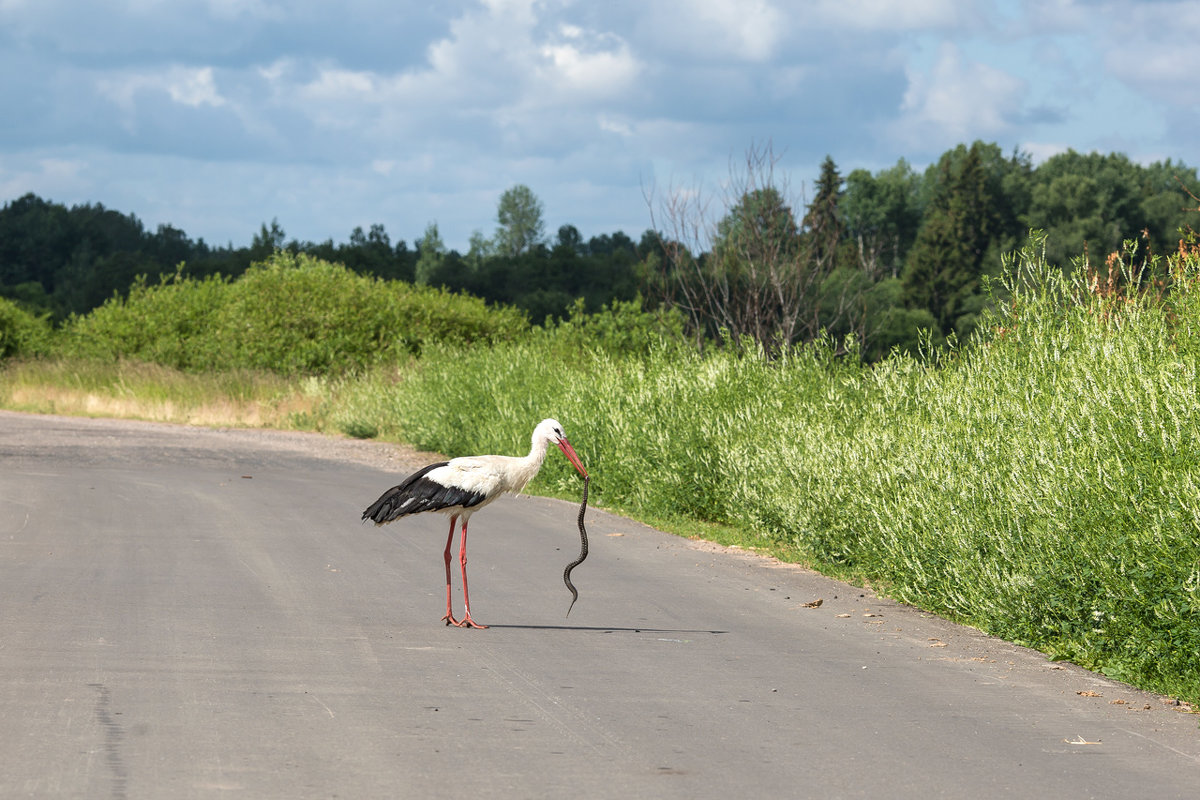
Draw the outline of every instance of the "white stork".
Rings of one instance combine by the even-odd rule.
[[[488,455],[456,458],[426,466],[388,490],[362,513],[363,522],[370,519],[378,526],[407,515],[430,511],[450,514],[450,526],[444,556],[446,572],[446,613],[442,620],[459,627],[487,628],[473,621],[470,610],[467,583],[466,535],[468,519],[474,512],[490,503],[505,492],[519,493],[540,471],[550,442],[556,444],[581,475],[587,478],[587,472],[563,432],[562,426],[555,419],[544,419],[533,431],[531,449],[526,457]],[[462,519],[460,558],[465,614],[462,620],[456,620],[452,614],[451,597],[451,553],[456,521]]]

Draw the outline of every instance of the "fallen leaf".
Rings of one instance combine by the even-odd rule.
[[[1077,695],[1088,697],[1100,697],[1104,696],[1100,693],[1088,690],[1082,691],[1077,691]]]
[[[848,618],[852,616],[852,615],[847,613],[844,613],[836,615],[837,618]]]
[[[1101,744],[1101,741],[1089,741],[1080,736],[1078,736],[1073,740],[1064,739],[1063,741],[1070,744],[1079,745],[1097,745]]]
[[[612,537],[622,537],[626,534],[618,532],[613,532],[615,533],[611,533],[607,534],[607,536]]]
[[[818,598],[817,600],[810,602],[801,604],[801,607],[808,608],[816,608],[820,607],[823,603],[823,598]]]
[[[1110,704],[1119,705],[1123,705],[1127,704],[1127,701],[1123,699],[1116,699],[1110,702]]]
[[[936,648],[947,647],[947,643],[939,641],[935,641],[928,646],[932,648]]]
[[[862,615],[865,617],[878,617],[882,616],[881,614],[869,612]]]

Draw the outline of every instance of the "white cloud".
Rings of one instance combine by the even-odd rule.
[[[226,101],[217,90],[211,66],[195,69],[182,68],[171,70],[165,77],[165,87],[174,102],[193,107],[206,106],[218,107],[224,105]]]
[[[1038,30],[1043,33],[1077,32],[1088,28],[1102,14],[1097,14],[1097,9],[1088,7],[1076,0],[1022,0],[1022,19],[1037,19]]]
[[[776,55],[789,30],[788,17],[768,0],[659,0],[639,8],[637,27],[642,31],[641,38],[646,45],[672,53],[682,53],[698,59],[729,58],[744,62],[763,63]]]
[[[909,84],[893,131],[910,147],[928,148],[941,147],[975,139],[999,136],[1009,133],[1022,111],[1022,104],[1027,88],[1024,81],[990,65],[966,60],[957,46],[948,42],[941,45],[936,62],[927,74],[908,69]]]
[[[424,63],[394,71],[373,68],[351,68],[337,62],[304,63],[294,57],[258,67],[257,74],[269,86],[273,104],[306,118],[321,129],[351,138],[356,145],[344,148],[388,159],[408,149],[443,150],[452,142],[477,150],[483,140],[511,155],[545,156],[545,148],[573,148],[602,127],[598,117],[637,91],[642,66],[626,40],[573,22],[542,23],[530,3],[494,1],[464,12],[449,22],[447,34],[426,46]]]
[[[762,0],[713,0],[708,2],[697,4],[696,10],[701,19],[710,24],[712,30],[719,33],[733,53],[749,61],[766,61],[774,55],[784,29],[784,15],[769,3]]]
[[[1113,74],[1139,93],[1193,103],[1200,103],[1200,87],[1195,78],[1200,72],[1200,49],[1194,41],[1133,53],[1117,50],[1108,55],[1106,62]],[[1195,30],[1200,35],[1200,27]]]
[[[854,30],[879,31],[932,30],[957,27],[982,15],[976,3],[959,0],[820,0],[811,7],[811,17],[823,25],[832,25],[838,28]]]
[[[1195,77],[1200,70],[1200,48],[1196,45],[1200,32],[1200,5],[1190,0],[1186,2],[1169,2],[1138,4],[1126,10],[1118,19],[1106,15],[1107,26],[1103,34],[1104,65],[1107,70],[1136,93],[1150,96],[1164,102],[1173,103],[1200,104],[1200,86]]]
[[[274,4],[260,0],[206,0],[206,4],[216,18],[220,19],[235,20],[242,17],[278,21],[284,19],[286,14],[285,9]]]
[[[217,90],[212,67],[186,67],[175,65],[163,71],[118,71],[107,73],[96,79],[97,88],[124,111],[131,114],[135,109],[138,95],[147,92],[163,92],[178,104],[193,107],[209,106],[218,107],[225,105],[226,101]]]
[[[934,158],[944,148],[979,137],[1020,144],[1039,158],[1066,148],[1105,148],[1119,132],[1124,144],[1191,159],[1198,111],[1200,3],[1189,0],[813,0],[803,3],[774,0],[478,0],[432,3],[349,0],[339,5],[271,0],[38,0],[0,0],[0,129],[0,189],[40,191],[70,202],[96,201],[150,218],[153,194],[166,220],[216,241],[247,239],[261,221],[278,216],[290,235],[306,238],[344,237],[353,225],[384,221],[395,238],[412,238],[433,217],[452,246],[493,219],[496,196],[515,181],[530,184],[561,222],[636,230],[647,215],[641,186],[673,176],[720,178],[730,159],[754,141],[773,140],[797,182],[813,178],[826,152],[847,171]],[[230,197],[229,185],[255,187]]]
[[[546,82],[557,89],[559,96],[568,102],[580,102],[618,96],[631,88],[641,68],[637,60],[624,42],[616,42],[608,49],[584,50],[575,43],[583,38],[583,33],[577,28],[568,35],[572,42],[561,42],[542,45],[541,53],[545,63],[541,74]]]
[[[85,181],[86,162],[77,158],[41,157],[32,159],[0,157],[0,198],[7,200],[30,192],[60,196],[64,193],[75,194]]]
[[[342,103],[356,105],[366,102],[380,102],[383,98],[379,97],[383,81],[373,72],[344,69],[336,66],[326,66],[319,69],[317,77],[299,88],[303,100],[320,104]]]
[[[398,161],[394,159],[376,159],[371,162],[371,170],[384,177],[389,177],[394,173],[399,165]]]
[[[1050,142],[1026,142],[1020,145],[1020,150],[1028,154],[1031,158],[1034,164],[1039,164],[1044,162],[1050,158],[1071,149],[1071,146],[1062,143]]]
[[[601,130],[617,134],[624,137],[632,136],[634,132],[628,121],[602,114],[597,117],[597,124]]]

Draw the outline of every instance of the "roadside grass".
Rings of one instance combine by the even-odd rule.
[[[260,371],[242,370],[208,373],[187,373],[176,369],[143,362],[55,358],[43,360],[9,361],[0,372],[0,404],[6,409],[36,413],[125,418],[194,425],[315,430],[323,430],[322,396],[301,380]]]

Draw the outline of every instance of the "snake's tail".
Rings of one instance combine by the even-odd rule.
[[[572,595],[572,600],[566,615],[569,616],[570,612],[578,598],[578,591],[571,581],[570,576],[571,571],[584,559],[582,557],[578,560],[568,565],[564,572],[564,582]],[[585,538],[584,553],[586,557],[586,540]]]
[[[568,608],[566,616],[569,616],[570,612],[578,597],[578,591],[570,580],[570,572],[576,564],[569,565],[564,572],[564,581],[572,596],[572,600]]]

